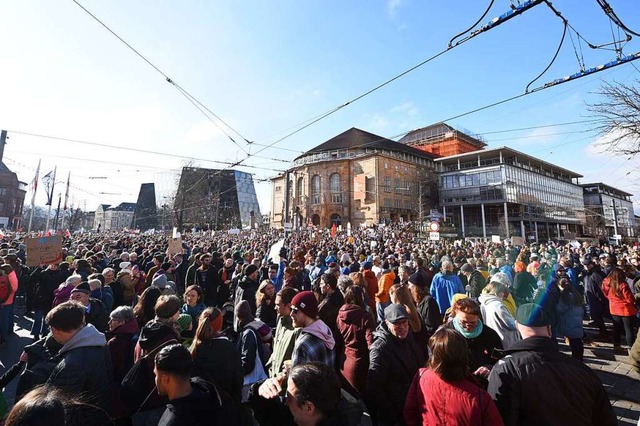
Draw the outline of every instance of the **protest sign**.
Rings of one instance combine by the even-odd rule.
[[[171,238],[173,239],[169,239],[168,249],[168,253],[171,255],[178,253],[182,253],[183,250],[181,238]]]
[[[54,235],[54,236],[35,238],[25,238],[27,257],[26,265],[30,267],[42,264],[50,264],[62,262],[62,235]]]

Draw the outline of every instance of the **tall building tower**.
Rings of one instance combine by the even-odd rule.
[[[143,230],[154,229],[158,226],[155,190],[155,183],[145,183],[141,185],[137,201],[132,224],[133,228]]]

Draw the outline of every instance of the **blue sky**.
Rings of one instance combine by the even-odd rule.
[[[86,7],[170,77],[250,141],[269,144],[293,127],[354,97],[445,48],[451,37],[471,25],[484,11],[488,3],[468,0],[310,1],[115,1],[81,0]],[[141,182],[155,182],[160,203],[174,188],[177,172],[187,160],[175,156],[193,157],[199,166],[216,167],[205,160],[236,161],[246,156],[158,73],[72,2],[0,0],[0,129],[11,130],[4,161],[23,181],[31,182],[39,157],[45,172],[57,165],[60,181],[71,171],[73,202],[92,211],[99,203],[113,204],[135,200]],[[286,161],[354,126],[389,138],[523,92],[527,84],[546,67],[559,43],[563,23],[543,4],[471,40],[387,86],[280,143],[245,162],[264,169],[239,167],[262,180],[287,167]],[[638,193],[637,160],[601,153],[588,123],[504,133],[491,132],[589,119],[586,103],[599,99],[595,93],[602,81],[633,83],[640,73],[629,64],[448,122],[452,125],[483,135],[490,147],[507,145],[585,175],[584,181],[602,181],[633,193]],[[552,2],[584,37],[595,44],[612,42],[611,26],[595,0],[557,0]],[[556,62],[539,81],[539,85],[580,70],[569,34]],[[634,0],[609,1],[624,24],[639,32],[640,18]],[[159,155],[59,141],[20,134],[15,131],[47,135],[172,154]],[[590,49],[583,43],[582,50],[587,68],[616,58],[614,51]],[[256,186],[263,213],[270,210],[270,183],[258,182]],[[510,1],[497,0],[484,22],[507,11]],[[640,52],[640,42],[635,38],[623,48],[626,54]],[[247,147],[240,137],[234,136],[245,150],[257,151],[259,146]],[[39,191],[36,203],[44,205],[45,195]]]

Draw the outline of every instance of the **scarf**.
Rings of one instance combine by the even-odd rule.
[[[481,333],[483,329],[483,325],[481,320],[478,320],[478,325],[474,330],[470,332],[463,328],[458,319],[454,317],[453,322],[455,329],[460,333],[467,339],[473,339],[478,337]]]

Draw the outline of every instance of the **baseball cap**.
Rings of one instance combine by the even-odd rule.
[[[401,304],[391,304],[385,308],[384,312],[385,316],[385,320],[386,320],[392,323],[395,323],[400,321],[409,319],[409,315],[407,311],[405,306]]]

